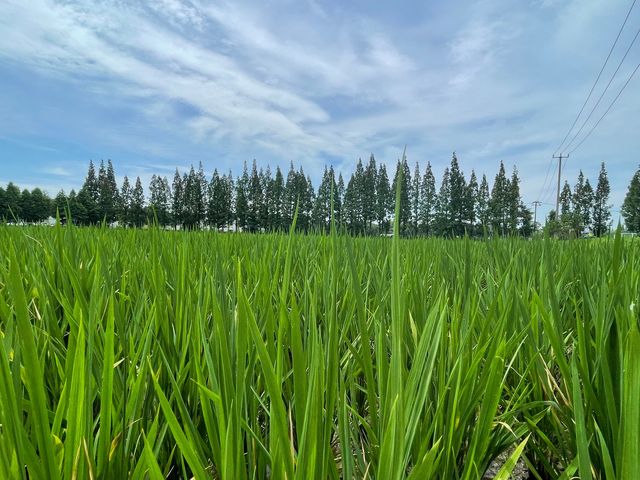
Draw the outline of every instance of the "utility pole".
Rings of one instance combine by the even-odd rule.
[[[533,202],[534,208],[534,231],[535,231],[537,223],[537,207],[541,205],[542,203],[543,202],[537,200]]]
[[[565,155],[564,157],[561,153],[559,156],[553,155],[552,158],[556,158],[559,160],[558,163],[558,169],[557,186],[556,207],[555,211],[557,220],[559,217],[559,212],[560,190],[561,175],[562,163],[562,159],[564,158],[568,158],[569,154]]]

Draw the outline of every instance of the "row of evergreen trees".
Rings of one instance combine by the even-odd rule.
[[[171,182],[165,177],[153,175],[146,196],[139,176],[133,183],[126,176],[119,188],[112,162],[101,162],[97,170],[91,161],[82,188],[66,195],[62,190],[52,201],[39,189],[21,191],[11,183],[6,190],[0,188],[0,218],[18,218],[27,222],[38,222],[59,211],[63,222],[68,211],[76,223],[83,225],[118,222],[127,226],[141,226],[155,218],[161,226],[188,229],[209,228],[226,229],[233,228],[251,232],[288,229],[298,205],[298,227],[303,231],[328,230],[332,214],[338,224],[352,234],[387,234],[391,228],[397,184],[400,178],[401,209],[399,222],[402,234],[447,236],[482,235],[486,232],[502,235],[531,235],[535,229],[531,211],[523,202],[520,193],[520,180],[516,168],[508,177],[502,162],[491,186],[484,174],[479,180],[474,170],[466,179],[454,152],[449,166],[445,169],[438,189],[430,162],[422,172],[417,162],[412,172],[405,157],[397,162],[394,176],[390,179],[384,164],[377,164],[373,154],[365,166],[360,159],[346,185],[341,174],[336,175],[333,167],[326,168],[317,191],[301,167],[296,170],[292,164],[285,178],[281,170],[258,169],[255,160],[250,170],[245,162],[242,175],[234,179],[231,172],[220,174],[216,169],[208,179],[201,165],[182,174],[177,169]],[[580,233],[587,227],[600,236],[608,230],[610,217],[609,186],[605,168],[602,164],[595,192],[581,171],[573,190],[567,182],[562,190],[559,219],[552,211],[548,224],[551,229]],[[633,216],[633,202],[625,200],[629,228],[634,229]],[[640,198],[640,176],[637,172],[634,179],[637,186],[633,194]]]
[[[522,201],[519,190],[520,181],[515,168],[509,179],[502,162],[491,189],[484,174],[479,182],[474,171],[467,181],[454,152],[450,165],[445,170],[438,190],[430,163],[422,173],[418,163],[411,172],[406,158],[397,162],[395,173],[391,181],[384,164],[378,165],[373,154],[365,166],[360,159],[346,185],[341,174],[336,175],[333,167],[325,168],[319,188],[315,190],[309,177],[301,167],[296,170],[292,163],[285,178],[279,167],[272,173],[270,168],[258,169],[255,160],[250,170],[245,162],[242,175],[234,179],[232,172],[221,175],[216,169],[208,180],[201,165],[182,174],[177,169],[171,183],[167,178],[154,175],[149,186],[147,203],[139,177],[132,188],[127,176],[118,190],[112,162],[102,162],[97,172],[91,161],[84,184],[79,193],[71,192],[67,198],[62,191],[53,202],[55,208],[68,204],[73,217],[79,224],[93,224],[105,220],[109,223],[116,221],[129,226],[141,226],[153,215],[160,225],[186,229],[208,227],[220,229],[234,228],[250,232],[284,230],[292,223],[296,205],[298,209],[298,227],[303,231],[327,231],[333,214],[337,224],[353,234],[387,234],[391,228],[397,183],[402,177],[401,190],[400,228],[404,235],[438,235],[442,236],[481,235],[485,231],[493,231],[502,235],[513,234],[529,235],[533,232],[532,214]]]

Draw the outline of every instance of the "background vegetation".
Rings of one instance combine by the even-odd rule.
[[[140,178],[131,181],[125,176],[119,187],[112,161],[102,162],[97,170],[91,161],[83,186],[78,191],[60,192],[52,200],[39,189],[21,191],[13,182],[0,190],[0,218],[35,223],[60,213],[63,223],[68,209],[77,225],[95,225],[103,222],[125,226],[140,226],[156,221],[164,228],[238,230],[256,232],[286,231],[291,224],[296,205],[299,211],[297,226],[299,231],[328,231],[332,214],[341,229],[355,235],[377,235],[390,233],[394,215],[394,193],[401,173],[400,233],[404,236],[483,237],[486,233],[503,236],[512,235],[531,236],[538,227],[530,206],[524,203],[520,193],[520,179],[516,168],[508,175],[502,162],[491,185],[484,174],[478,177],[474,171],[466,178],[454,153],[438,185],[430,163],[422,170],[417,162],[412,170],[405,159],[397,163],[393,178],[388,173],[384,163],[377,164],[373,154],[366,165],[359,160],[348,182],[331,168],[326,168],[317,190],[301,168],[296,170],[292,164],[286,176],[279,170],[258,169],[255,160],[250,170],[245,163],[242,174],[234,179],[233,173],[220,174],[216,169],[209,178],[201,167],[182,173],[176,170],[172,181],[164,177],[152,176],[146,195]],[[599,237],[609,232],[611,223],[610,186],[603,163],[594,187],[581,170],[573,188],[566,181],[562,191],[560,215],[552,211],[546,222],[547,229],[553,236],[576,237],[588,231]],[[632,180],[621,211],[629,231],[640,232],[640,169]],[[330,200],[332,190],[334,194],[333,209]]]

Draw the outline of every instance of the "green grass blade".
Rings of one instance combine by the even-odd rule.
[[[32,420],[31,425],[35,432],[39,451],[44,469],[43,473],[46,480],[53,480],[59,476],[54,458],[53,445],[48,414],[46,395],[43,380],[43,373],[35,343],[33,328],[30,321],[27,303],[21,277],[20,266],[15,250],[11,249],[10,260],[10,275],[8,281],[8,288],[14,303],[15,315],[20,342],[24,351],[24,363],[27,371],[26,384],[30,399]]]

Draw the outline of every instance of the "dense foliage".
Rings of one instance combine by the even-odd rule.
[[[595,191],[581,169],[572,192],[569,182],[565,182],[560,194],[559,217],[554,210],[551,214],[546,226],[549,233],[564,237],[580,236],[586,231],[590,231],[597,236],[601,236],[609,231],[611,216],[611,207],[608,203],[610,192],[610,187],[604,163],[602,162]],[[633,223],[626,221],[626,228],[631,231],[637,231]]]
[[[628,229],[631,231],[640,233],[640,166],[635,173],[630,183],[622,208],[622,214]]]
[[[635,239],[554,241],[510,239],[470,240],[359,238],[340,236],[259,235],[131,229],[14,227],[0,226],[0,478],[150,478],[245,479],[280,478],[478,479],[501,451],[511,457],[497,478],[505,478],[519,456],[536,478],[631,479],[640,469],[640,340],[638,329],[640,278],[640,244]]]
[[[479,178],[473,170],[467,179],[454,153],[438,187],[430,162],[422,172],[418,162],[411,170],[405,158],[397,163],[394,176],[390,176],[383,163],[377,164],[373,154],[365,165],[359,160],[347,183],[332,167],[326,168],[317,190],[301,167],[296,170],[292,163],[286,176],[280,170],[258,169],[255,160],[250,170],[245,163],[242,174],[234,180],[233,173],[220,174],[216,169],[209,179],[201,166],[183,173],[176,171],[172,179],[155,175],[151,177],[146,196],[140,177],[132,181],[126,176],[118,188],[112,161],[102,162],[97,170],[91,161],[82,189],[77,192],[60,192],[52,201],[38,189],[21,192],[13,183],[0,190],[0,218],[36,223],[59,213],[64,223],[69,212],[76,224],[91,225],[117,222],[125,226],[139,226],[157,221],[163,227],[190,229],[214,228],[221,230],[235,229],[252,232],[286,230],[292,221],[294,209],[298,206],[298,230],[303,231],[328,231],[332,214],[340,227],[352,234],[363,235],[389,234],[393,218],[393,198],[399,173],[402,172],[400,230],[403,236],[482,236],[486,234],[530,236],[536,228],[531,210],[521,199],[520,179],[516,168],[508,175],[502,162],[491,186],[484,174]],[[578,236],[588,228],[598,237],[608,232],[610,223],[609,184],[603,163],[595,192],[581,171],[573,192],[567,182],[563,190],[561,216],[556,222],[555,211],[548,226],[551,232],[563,236]],[[632,231],[637,225],[632,214],[626,217]]]

